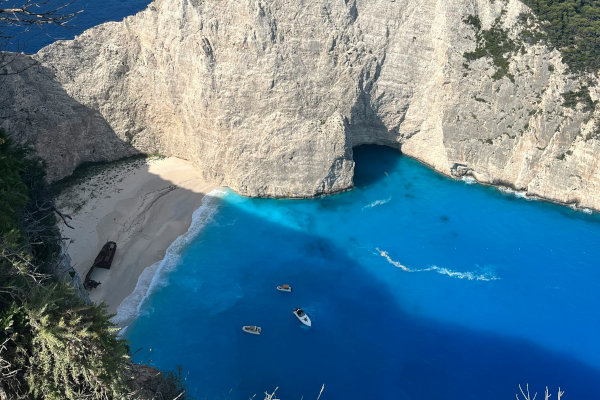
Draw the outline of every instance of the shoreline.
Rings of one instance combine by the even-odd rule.
[[[458,181],[462,181],[468,184],[475,183],[481,186],[494,188],[506,194],[511,194],[529,201],[538,201],[549,204],[565,207],[575,211],[580,212],[586,215],[600,215],[600,208],[596,208],[591,206],[581,206],[579,201],[566,202],[548,197],[544,197],[531,193],[526,190],[519,189],[507,182],[490,182],[478,179],[474,174],[454,175],[441,169],[414,156],[405,153],[400,149],[392,146],[388,146],[399,151],[401,156],[405,156],[417,162],[431,170],[451,180]]]
[[[62,222],[58,223],[62,236],[67,238],[66,247],[74,268],[83,280],[102,246],[110,239],[118,244],[112,268],[108,270],[96,268],[91,275],[92,279],[102,283],[98,287],[87,291],[93,303],[105,303],[109,313],[116,314],[113,321],[121,327],[127,326],[136,315],[140,305],[155,286],[162,270],[168,270],[176,263],[182,244],[195,237],[216,209],[214,198],[220,198],[223,193],[219,186],[206,181],[198,170],[190,162],[173,157],[163,158],[153,157],[109,164],[90,175],[73,183],[58,196],[57,205],[62,212],[73,217],[69,223],[74,229],[68,227]],[[584,214],[594,214],[598,211],[560,203],[530,195],[502,185],[482,183],[473,177],[458,177],[445,175],[450,179],[494,187],[499,191],[529,200],[536,200],[568,207]],[[433,167],[415,160],[437,172]]]
[[[102,284],[87,292],[94,303],[105,303],[109,313],[116,314],[122,302],[135,291],[140,278],[147,269],[163,262],[170,246],[193,230],[193,217],[212,196],[206,195],[219,187],[203,179],[201,173],[188,161],[172,158],[149,158],[111,165],[64,190],[56,199],[59,209],[73,218],[68,222],[74,229],[69,228],[62,222],[59,226],[62,235],[67,238],[66,247],[74,268],[83,280],[104,243],[111,240],[117,242],[117,249],[111,268],[107,270],[95,268],[90,277]]]
[[[178,236],[168,247],[165,252],[163,259],[143,269],[137,280],[135,288],[117,307],[116,315],[110,320],[122,329],[120,334],[123,334],[131,322],[139,315],[139,311],[144,302],[156,287],[160,285],[163,274],[172,271],[178,264],[180,259],[181,253],[187,244],[198,236],[206,224],[211,221],[212,217],[218,209],[219,201],[226,192],[221,188],[212,190],[203,197],[202,204],[199,208],[192,213],[191,222],[187,231]]]

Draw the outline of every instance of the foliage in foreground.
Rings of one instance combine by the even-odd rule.
[[[114,328],[104,308],[86,304],[67,283],[55,281],[48,273],[58,258],[60,237],[55,222],[53,201],[44,179],[43,166],[40,161],[27,156],[27,151],[21,147],[13,145],[4,133],[0,132],[0,386],[0,398],[21,399],[121,399],[130,396],[122,374],[129,365],[126,344],[113,334]]]

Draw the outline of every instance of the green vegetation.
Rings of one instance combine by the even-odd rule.
[[[506,76],[512,81],[514,81],[514,76],[508,72],[509,68],[509,60],[508,56],[518,48],[513,40],[508,36],[508,32],[501,28],[500,17],[496,20],[490,29],[486,30],[481,30],[481,22],[478,16],[470,15],[463,22],[473,27],[476,34],[476,50],[464,53],[464,57],[470,62],[485,57],[490,57],[497,70],[492,77],[496,81]]]
[[[525,4],[529,6],[540,22],[539,28],[534,35],[539,40],[543,39],[561,52],[562,59],[573,73],[597,73],[600,69],[600,2],[593,0],[564,0],[560,1],[546,0],[522,0]],[[563,94],[564,101],[563,105],[574,109],[578,103],[583,103],[583,112],[592,112],[597,104],[591,98],[586,85],[577,91],[570,91]],[[526,29],[522,32],[521,37],[526,37],[525,33],[533,24],[533,17],[525,13],[521,18],[521,22],[525,22]],[[550,73],[554,70],[553,66],[548,67]]]
[[[53,198],[44,179],[44,166],[25,149],[15,145],[0,130],[0,325],[2,329],[0,336],[0,398],[21,399],[129,399],[129,391],[123,376],[129,365],[127,344],[113,334],[114,328],[104,308],[87,304],[75,293],[72,287],[51,277],[50,273],[60,254],[60,235],[55,225]]]
[[[583,112],[590,112],[594,110],[597,103],[597,101],[593,101],[591,97],[587,86],[583,86],[577,91],[569,91],[562,94],[564,101],[562,106],[573,108],[575,108],[578,103],[583,103]]]
[[[525,4],[529,6],[541,22],[540,27],[551,44],[561,51],[563,60],[573,72],[597,72],[600,68],[600,2],[596,0],[522,0]]]
[[[490,57],[497,69],[492,79],[498,80],[505,76],[512,80],[514,79],[508,72],[510,54],[519,49],[524,52],[526,46],[542,42],[559,50],[565,63],[573,73],[597,73],[600,69],[600,2],[595,0],[522,0],[532,11],[519,15],[519,23],[523,28],[519,34],[516,42],[509,37],[507,31],[501,28],[500,18],[496,19],[490,30],[483,30],[478,16],[470,15],[463,22],[472,26],[476,33],[477,46],[475,50],[464,54],[465,58],[470,61],[485,57]],[[595,110],[596,102],[592,101],[586,85],[579,90],[564,93],[564,106],[575,108],[579,102],[584,104],[583,111],[588,112]],[[552,65],[548,65],[549,72],[553,72],[556,68]]]
[[[137,160],[142,161],[151,157],[162,158],[165,156],[153,154],[143,154],[143,153],[127,157],[114,161],[87,162],[83,163],[76,168],[71,175],[68,176],[53,184],[52,189],[56,196],[60,195],[63,191],[68,189],[86,180],[92,176],[104,171],[108,168],[111,169],[120,169],[125,165]]]
[[[538,28],[535,17],[532,13],[528,12],[529,13],[523,13],[519,15],[519,23],[523,28],[519,35],[519,40],[523,44],[533,45],[543,41],[547,41],[547,35],[542,31]],[[521,49],[523,51],[526,49],[522,46]]]

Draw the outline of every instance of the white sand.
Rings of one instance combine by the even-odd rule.
[[[114,240],[117,244],[117,251],[110,270],[96,268],[90,278],[101,283],[98,287],[89,291],[90,298],[97,303],[106,302],[109,313],[115,313],[120,303],[135,289],[138,278],[144,269],[162,259],[168,246],[179,236],[186,232],[190,225],[193,212],[201,206],[203,196],[217,186],[204,181],[199,171],[188,162],[177,158],[166,158],[134,161],[107,168],[62,193],[57,202],[59,208],[73,218],[69,223],[74,229],[61,225],[62,236],[68,238],[68,251],[74,267],[83,280],[104,243]]]

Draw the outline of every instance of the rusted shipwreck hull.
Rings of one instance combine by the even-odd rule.
[[[92,268],[101,268],[110,269],[116,250],[116,243],[112,241],[108,241],[102,248],[100,252],[96,258],[93,265],[92,264]]]
[[[97,257],[96,257],[92,266],[86,275],[84,282],[84,287],[89,290],[94,288],[98,286],[100,282],[95,281],[90,278],[94,268],[99,268],[110,269],[113,261],[117,246],[115,242],[109,240],[102,248],[100,252]]]

